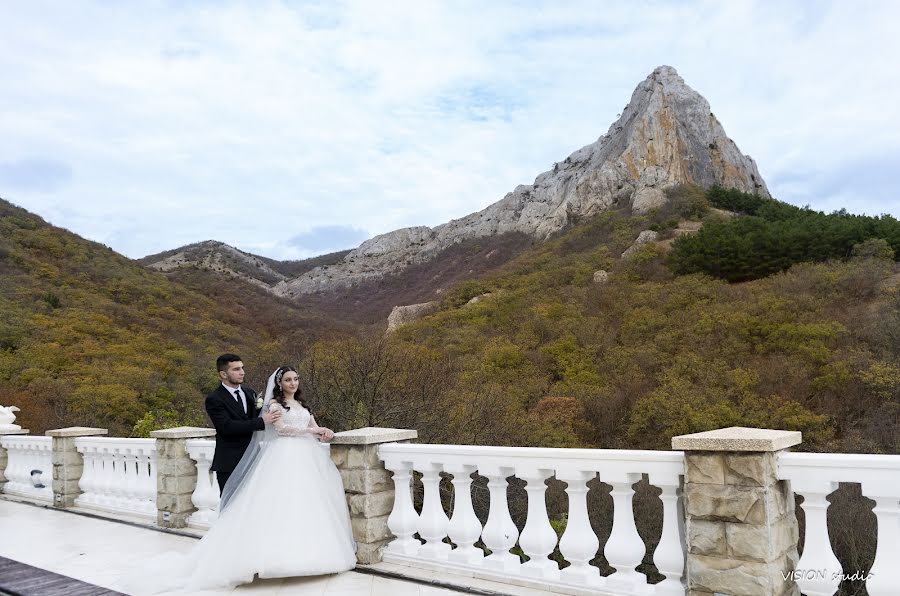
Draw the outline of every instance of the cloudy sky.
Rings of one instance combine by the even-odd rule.
[[[731,138],[754,159],[776,198],[817,209],[900,215],[896,175],[900,170],[900,40],[894,30],[900,19],[900,3],[865,1],[530,2],[439,1],[343,2],[55,2],[0,0],[0,196],[72,231],[135,258],[205,239],[221,240],[245,250],[281,259],[298,259],[354,246],[373,235],[412,225],[435,225],[481,209],[607,131],[639,82],[661,63],[674,66],[688,83],[706,97]]]

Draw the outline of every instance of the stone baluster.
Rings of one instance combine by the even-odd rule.
[[[507,494],[507,477],[514,474],[514,468],[492,464],[479,466],[479,473],[487,477],[490,499],[489,514],[481,536],[485,546],[493,552],[484,559],[484,566],[497,570],[516,573],[520,565],[519,557],[511,553],[510,549],[516,544],[519,534],[518,530],[509,513]]]
[[[9,465],[9,460],[7,450],[2,443],[3,437],[7,436],[24,435],[31,433],[28,429],[15,428],[10,424],[6,429],[0,428],[0,492],[3,492],[4,484],[10,480],[9,476],[11,471],[7,469]]]
[[[553,469],[543,469],[528,465],[518,465],[516,469],[516,476],[526,481],[526,490],[528,501],[527,520],[519,538],[519,543],[522,550],[530,559],[521,566],[522,575],[543,579],[558,580],[560,576],[559,565],[548,558],[556,546],[558,539],[557,535],[550,523],[546,507],[546,486],[545,481],[553,475]]]
[[[140,509],[142,505],[138,488],[139,483],[138,474],[138,455],[139,447],[130,447],[122,450],[121,459],[122,457],[124,476],[123,480],[124,492],[124,497],[127,503],[136,509]]]
[[[672,448],[685,451],[685,498],[688,588],[690,596],[705,596],[720,593],[753,596],[799,595],[799,590],[791,575],[796,566],[798,530],[792,493],[786,481],[778,481],[776,473],[776,453],[801,442],[800,432],[733,427],[672,438]],[[823,508],[807,514],[807,548],[822,538],[811,538],[821,529],[825,531],[824,544],[828,544]]]
[[[30,473],[34,469],[38,467],[38,461],[36,445],[28,443],[24,445],[23,456],[24,467],[22,479],[23,483],[28,491],[31,492],[32,488]]]
[[[409,493],[409,479],[403,477],[410,471],[402,464],[397,464],[401,477],[397,479],[395,467],[388,468],[395,472],[394,482],[378,455],[378,445],[384,443],[407,442],[417,437],[417,431],[413,430],[368,427],[337,433],[331,444],[331,456],[341,475],[350,511],[352,531],[357,544],[357,561],[362,564],[372,564],[381,561],[382,549],[390,541],[393,529],[407,533],[409,517],[405,499],[409,498],[408,507],[413,508]],[[411,547],[410,540],[419,544],[412,536],[416,529],[404,536],[397,535],[403,542],[401,546]],[[404,499],[401,512],[395,517],[396,508],[394,504],[395,495],[398,500]]]
[[[114,489],[116,482],[113,463],[113,456],[110,450],[110,445],[103,443],[98,448],[98,454],[101,465],[99,469],[99,480],[98,501],[99,505],[109,508],[115,506]]]
[[[154,505],[154,508],[158,509],[156,504],[158,497],[158,442],[157,447],[152,454],[147,454],[149,475],[145,480],[148,497]]]
[[[803,572],[797,580],[801,591],[808,596],[832,596],[839,586],[842,567],[832,550],[827,525],[827,512],[829,505],[826,497],[838,488],[838,483],[823,479],[819,483],[792,483],[792,489],[804,498],[802,508],[805,513],[806,526],[803,555],[795,567]],[[826,573],[814,573],[824,569]]]
[[[8,452],[13,453],[10,457],[11,461],[6,472],[7,482],[6,489],[10,492],[21,492],[25,486],[24,481],[25,479],[24,474],[26,467],[24,460],[24,446],[14,437],[8,440]]]
[[[36,453],[37,461],[35,468],[40,470],[40,474],[36,479],[46,487],[40,490],[46,493],[46,498],[51,501],[53,497],[52,488],[52,440],[47,444],[39,445]]]
[[[675,595],[683,596],[684,592],[683,579],[685,563],[685,551],[680,521],[682,517],[678,503],[680,488],[679,477],[655,479],[651,473],[650,482],[661,488],[662,492],[660,498],[663,504],[663,526],[660,541],[654,554],[654,561],[660,573],[667,578],[655,586],[656,594]]]
[[[83,457],[76,449],[75,442],[78,437],[99,436],[107,435],[109,430],[105,429],[82,427],[71,427],[60,429],[48,430],[44,435],[52,437],[52,453],[54,506],[61,508],[72,507],[81,491],[79,483],[84,467]]]
[[[75,504],[82,506],[90,506],[97,503],[97,493],[99,488],[98,484],[102,463],[99,459],[96,447],[89,444],[81,444],[76,440],[76,449],[82,455],[83,461],[83,471],[79,483],[79,487],[82,492],[75,500]]]
[[[892,567],[900,561],[900,502],[896,492],[899,487],[894,487],[894,493],[890,496],[869,496],[877,502],[873,510],[877,517],[878,529],[876,558],[870,571],[870,576],[866,583],[866,590],[870,596],[886,596],[897,593],[898,588],[897,579],[891,576],[896,570]]]
[[[604,549],[604,553],[609,563],[617,572],[607,578],[607,585],[613,590],[631,593],[644,593],[648,591],[646,576],[637,572],[636,567],[642,562],[646,547],[637,530],[634,519],[633,508],[634,489],[632,485],[641,479],[641,473],[625,473],[608,476],[601,473],[601,480],[612,485],[611,495],[613,499],[614,509],[612,531]]]
[[[440,496],[440,473],[444,467],[438,463],[431,463],[422,467],[422,479],[424,491],[422,512],[418,519],[417,528],[420,537],[426,541],[420,550],[420,555],[426,557],[438,560],[446,560],[452,546],[442,541],[447,535],[449,520],[442,506]]]
[[[22,461],[22,469],[19,476],[19,481],[26,492],[31,492],[31,472],[34,468],[34,445],[30,442],[26,441],[21,447]]]
[[[197,509],[189,518],[189,525],[193,527],[209,527],[217,518],[220,499],[220,493],[214,472],[210,472],[212,451],[212,446],[207,447],[204,441],[187,441],[187,447],[190,457],[196,461],[197,467],[197,484],[192,497],[192,502]]]
[[[390,458],[385,460],[385,466],[387,470],[393,473],[394,491],[394,502],[387,523],[390,531],[396,538],[385,546],[385,551],[401,555],[417,555],[421,546],[420,542],[414,537],[417,530],[418,516],[415,510],[411,495],[412,463],[408,461],[396,460]]]
[[[13,481],[19,491],[23,493],[27,491],[29,485],[28,478],[27,445],[21,441],[18,441],[15,449],[17,462],[14,468]]]
[[[566,491],[568,498],[569,508],[566,528],[559,544],[561,554],[571,564],[560,572],[562,581],[576,585],[598,588],[605,584],[605,579],[601,576],[598,568],[589,563],[596,556],[600,543],[590,523],[587,505],[588,482],[596,477],[596,472],[566,469],[557,471],[557,478],[567,484]]]
[[[215,436],[215,429],[189,427],[179,427],[170,429],[152,431],[150,436],[156,438],[157,482],[157,492],[156,505],[158,526],[170,528],[185,528],[188,519],[195,510],[192,498],[197,482],[197,466],[187,452],[186,443],[189,439],[211,437]]]
[[[155,447],[151,450],[144,450],[139,453],[137,461],[139,482],[138,487],[138,493],[140,497],[145,504],[145,512],[152,515],[157,511],[156,504],[157,493],[156,460],[156,451]]]
[[[111,472],[110,497],[112,506],[118,509],[125,508],[127,501],[126,482],[124,449],[116,445],[111,445],[109,449],[111,460]]]
[[[449,555],[449,560],[460,563],[480,565],[485,557],[482,550],[474,546],[475,542],[480,538],[482,531],[482,526],[473,509],[471,492],[472,474],[477,470],[477,466],[453,462],[444,466],[445,471],[453,475],[452,483],[454,487],[454,501],[453,514],[448,527],[448,534],[453,543],[458,546]]]
[[[18,449],[18,453],[20,457],[20,461],[16,475],[16,481],[22,491],[27,495],[31,487],[29,471],[33,468],[30,461],[30,445],[26,442],[21,442]]]

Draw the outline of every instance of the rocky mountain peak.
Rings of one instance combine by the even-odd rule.
[[[563,229],[575,218],[591,216],[615,206],[630,205],[634,213],[643,213],[666,202],[665,189],[674,185],[688,183],[707,187],[716,184],[768,196],[768,191],[752,158],[742,154],[710,110],[709,102],[685,83],[672,66],[659,66],[638,86],[619,117],[597,141],[574,152],[537,177],[532,184],[518,186],[499,201],[478,212],[433,228],[419,227],[402,229],[370,239],[335,265],[313,269],[297,278],[277,283],[275,293],[288,296],[344,288],[402,270],[411,264],[425,262],[452,245],[470,239],[520,231],[541,241]]]

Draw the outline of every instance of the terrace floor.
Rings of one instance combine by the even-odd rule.
[[[171,533],[136,524],[74,513],[0,497],[0,557],[114,591],[120,591],[124,576],[143,561],[163,551],[188,551],[197,539],[182,533]],[[528,596],[550,593],[539,590],[389,564],[381,563],[366,569],[328,576],[266,580],[261,580],[226,591],[210,591],[205,594],[326,596],[449,596],[463,592],[480,594]],[[4,577],[0,573],[0,593],[10,591],[8,585],[4,591]],[[61,594],[78,591],[74,583],[69,589],[55,592]],[[409,577],[411,581],[397,578],[398,574]],[[48,590],[39,590],[32,593],[49,594]],[[16,567],[11,561],[6,568]],[[51,584],[53,578],[43,578]]]

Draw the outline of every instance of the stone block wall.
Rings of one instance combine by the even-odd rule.
[[[357,561],[361,564],[372,564],[381,561],[381,550],[393,537],[387,525],[387,520],[393,507],[394,497],[394,488],[391,474],[385,468],[378,456],[378,444],[389,442],[407,442],[417,436],[417,431],[398,429],[364,428],[337,434],[331,446],[331,456],[341,475],[350,512],[352,531],[357,544]]]
[[[95,436],[103,436],[108,434],[108,429],[81,427],[70,427],[68,428],[50,430],[44,433],[52,438],[52,449],[51,460],[53,468],[52,479],[52,484],[54,496],[54,506],[60,508],[66,508],[74,506],[75,500],[81,492],[79,483],[84,467],[83,456],[76,450],[75,439],[80,437]]]
[[[799,595],[799,588],[788,577],[798,561],[797,545],[799,534],[794,508],[794,500],[787,483],[776,479],[776,440],[769,450],[749,451],[737,450],[747,446],[735,440],[747,432],[758,437],[763,433],[782,433],[786,431],[765,431],[757,429],[723,429],[711,432],[718,440],[699,445],[679,440],[711,434],[702,433],[673,438],[673,447],[684,449],[686,466],[684,499],[686,522],[688,591],[691,596],[711,596],[716,593],[736,596],[768,596]],[[752,445],[751,449],[764,449],[766,445]],[[799,442],[799,432],[794,438]]]
[[[186,444],[187,439],[215,437],[215,430],[211,429],[187,427],[174,428],[151,432],[151,436],[156,439],[157,475],[157,524],[162,527],[173,528],[183,528],[187,526],[187,520],[196,509],[191,498],[197,485],[197,466],[188,454]]]

